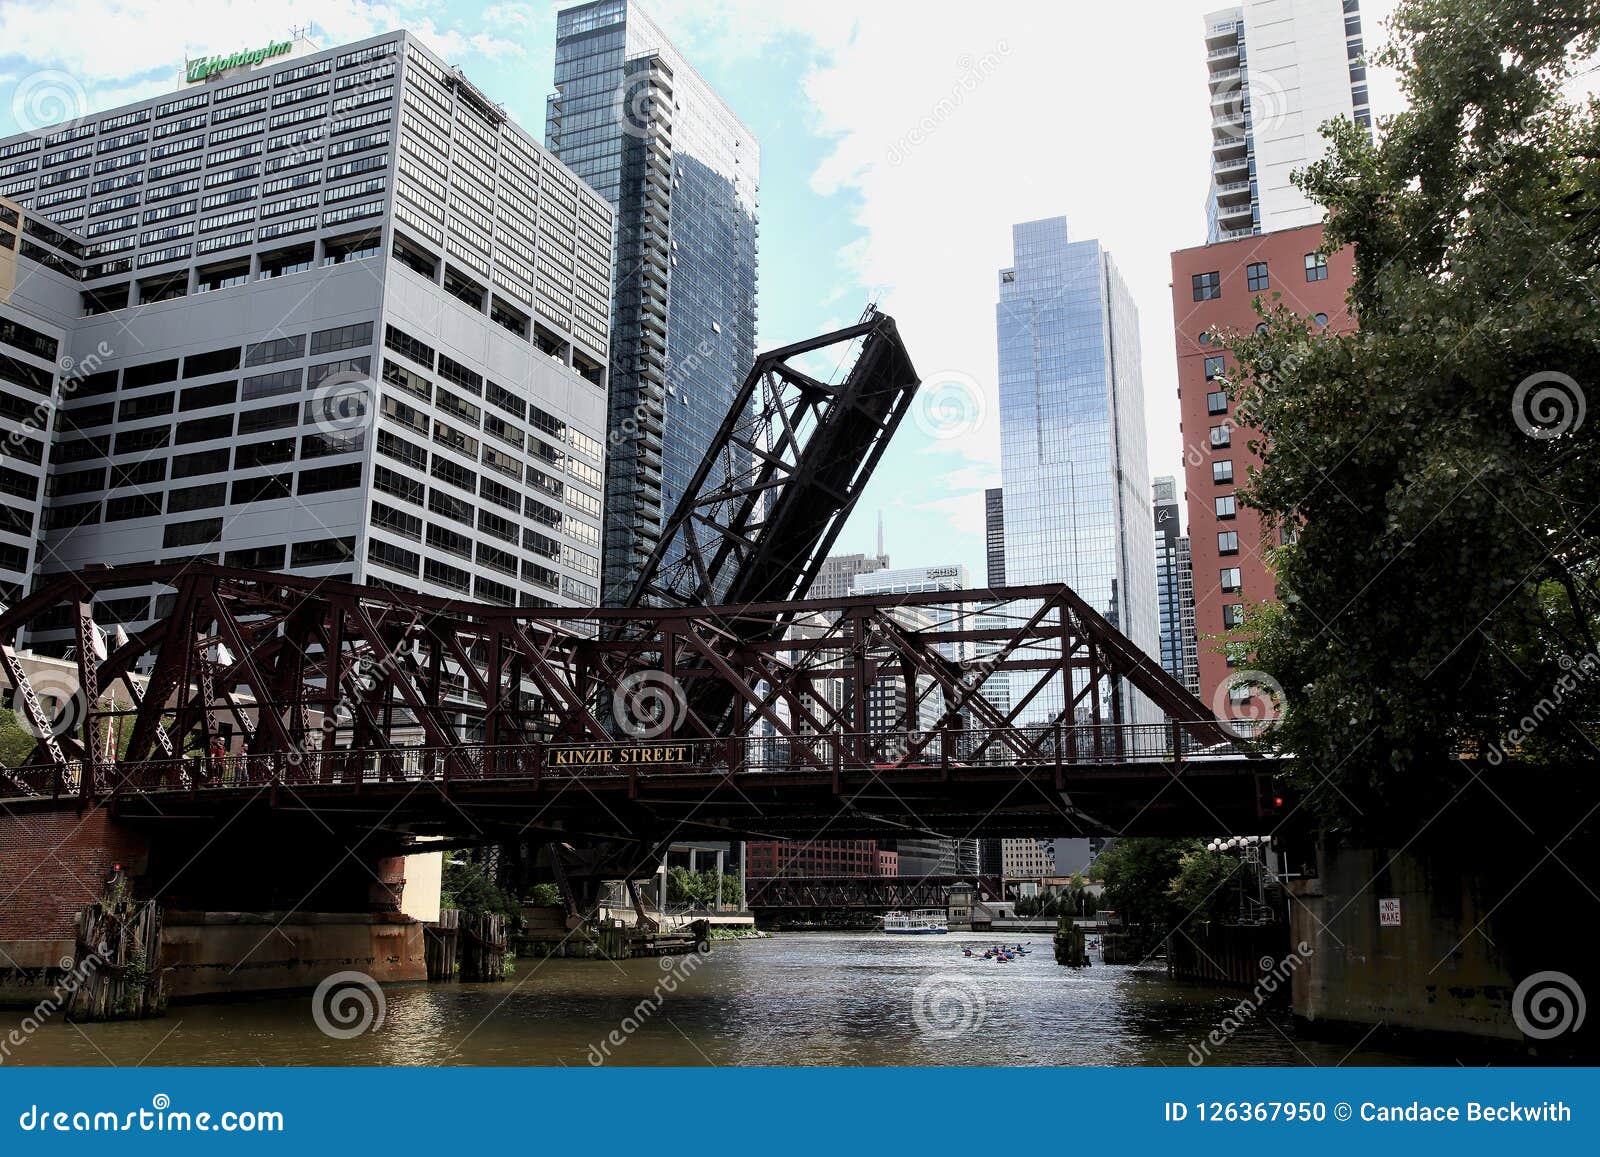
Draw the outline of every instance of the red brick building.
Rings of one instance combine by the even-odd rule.
[[[880,851],[877,840],[751,841],[745,844],[745,873],[750,878],[816,876],[867,876],[894,875],[898,872],[897,853]]]
[[[1172,254],[1172,284],[1189,532],[1191,542],[1201,698],[1222,714],[1258,718],[1261,706],[1229,700],[1228,671],[1249,670],[1253,657],[1241,649],[1226,649],[1246,605],[1275,599],[1275,584],[1264,555],[1278,541],[1263,542],[1259,517],[1237,501],[1237,491],[1260,460],[1247,446],[1253,434],[1237,425],[1235,401],[1217,380],[1233,368],[1233,361],[1209,335],[1212,330],[1250,332],[1260,322],[1254,307],[1258,298],[1269,308],[1278,304],[1339,332],[1353,328],[1346,301],[1353,279],[1353,255],[1348,249],[1322,257],[1322,225],[1312,225],[1177,251]]]

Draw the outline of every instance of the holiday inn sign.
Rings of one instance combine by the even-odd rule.
[[[220,55],[189,60],[186,66],[186,78],[188,82],[202,81],[219,73],[235,68],[254,65],[268,59],[289,53],[292,49],[292,41],[271,42],[265,47],[224,56]]]

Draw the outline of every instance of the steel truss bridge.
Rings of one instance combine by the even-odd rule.
[[[671,830],[679,838],[829,838],[912,832],[975,835],[1252,830],[1275,760],[1245,748],[1196,700],[1066,586],[1044,586],[690,608],[576,609],[499,607],[302,577],[200,564],[99,569],[58,576],[0,616],[0,667],[39,742],[28,765],[5,773],[0,793],[31,806],[108,804],[122,820],[180,816],[208,824],[243,807],[314,813],[339,823],[458,838],[638,838]],[[78,694],[48,710],[12,647],[18,630],[44,615],[73,621]],[[93,612],[97,600],[114,592],[153,587],[170,595],[170,612],[98,657]],[[893,726],[871,727],[867,689],[892,678],[911,689]],[[1146,726],[1121,723],[1120,682],[1148,696],[1176,722]],[[984,691],[1003,677],[1010,695],[1003,711]],[[226,758],[208,754],[226,722],[232,744]],[[1021,722],[1038,702],[1055,704],[1044,722]],[[805,615],[809,629],[770,636]]]
[[[126,823],[214,825],[243,812],[309,817],[328,830],[378,832],[397,845],[423,834],[465,842],[605,843],[688,839],[1230,831],[1256,828],[1275,761],[1239,744],[1210,711],[1071,590],[1060,585],[823,600],[803,599],[920,383],[892,319],[869,308],[857,324],[759,356],[623,608],[509,607],[198,562],[97,569],[50,576],[0,617],[0,672],[39,743],[24,766],[0,772],[8,808],[107,805]],[[39,688],[16,650],[21,634],[42,622],[73,629],[75,686]],[[133,591],[155,594],[158,618],[109,644],[95,623],[96,608]],[[1131,724],[1124,698],[1140,693],[1173,723]],[[898,686],[893,719],[871,709],[873,688]]]
[[[752,878],[747,881],[746,906],[758,910],[885,912],[884,911],[946,908],[950,888],[962,884],[972,889],[974,899],[989,901],[1002,899],[1001,882],[998,877],[974,875],[932,875],[928,876],[821,876]]]

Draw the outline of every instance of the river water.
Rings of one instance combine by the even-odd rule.
[[[319,1029],[311,995],[278,996],[173,1006],[164,1020],[73,1026],[53,1018],[11,1049],[7,1064],[226,1065],[460,1064],[515,1065],[1189,1065],[1206,1048],[1206,1063],[1233,1065],[1408,1063],[1417,1058],[1298,1038],[1284,1011],[1262,1012],[1228,1035],[1229,1014],[1248,993],[1170,981],[1160,969],[1100,965],[1076,971],[1055,965],[1048,937],[1032,935],[1032,953],[1005,964],[962,956],[962,945],[987,946],[994,938],[976,935],[911,937],[866,933],[781,933],[769,939],[715,943],[706,956],[626,961],[518,960],[515,976],[494,984],[398,985],[384,989],[382,1023],[345,1040]],[[23,1014],[0,1009],[0,1038]],[[1223,1043],[1206,1043],[1215,1029]]]

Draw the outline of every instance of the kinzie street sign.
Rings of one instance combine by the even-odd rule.
[[[270,43],[265,47],[224,56],[204,57],[188,61],[186,67],[186,78],[188,82],[202,81],[213,75],[233,68],[257,64],[267,59],[288,53],[293,49],[293,43],[288,41]]]
[[[578,745],[550,746],[545,748],[545,765],[552,768],[563,768],[585,766],[640,766],[690,763],[695,759],[694,743],[659,743],[653,744]]]

